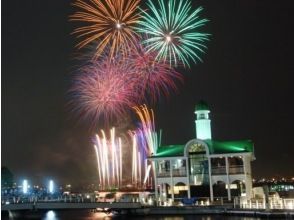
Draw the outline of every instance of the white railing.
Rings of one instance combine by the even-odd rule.
[[[173,170],[173,177],[185,177],[187,174],[186,167],[180,167],[182,168],[174,169]]]
[[[242,174],[244,173],[244,169],[243,165],[238,165],[234,166],[230,166],[229,169],[229,174]],[[226,174],[226,168],[225,166],[221,166],[219,167],[212,167],[211,172],[212,170],[212,175],[222,175]]]
[[[268,204],[266,203],[265,199],[256,199],[246,200],[240,201],[240,208],[251,209],[294,209],[294,198],[286,198],[288,199],[280,198],[270,198]]]
[[[240,165],[236,166],[230,166],[229,169],[229,174],[243,174],[244,173],[244,169],[243,165]]]
[[[158,178],[163,177],[170,177],[171,175],[170,176],[170,171],[163,171],[158,173],[157,172],[157,176]]]
[[[212,175],[225,175],[226,173],[226,167],[224,166],[222,167],[212,167],[211,171],[212,173]]]

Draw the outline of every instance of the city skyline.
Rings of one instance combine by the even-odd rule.
[[[257,178],[279,176],[294,176],[294,171],[291,165],[294,149],[291,144],[293,117],[292,87],[294,66],[291,58],[293,49],[293,18],[290,0],[282,5],[265,2],[230,1],[224,2],[199,0],[195,6],[204,6],[203,15],[209,19],[206,29],[211,35],[207,50],[203,57],[203,63],[193,64],[190,69],[180,69],[185,78],[184,85],[179,84],[178,94],[171,94],[168,100],[162,99],[155,105],[148,106],[155,110],[155,122],[157,130],[163,129],[162,144],[184,144],[195,137],[195,105],[201,100],[205,100],[209,105],[211,112],[212,137],[217,140],[240,139],[251,139],[254,143],[256,160],[252,164],[253,176]],[[73,10],[69,1],[50,2],[20,1],[2,1],[2,141],[1,145],[2,165],[6,166],[19,178],[31,178],[40,181],[47,176],[58,180],[63,183],[76,181],[80,183],[98,180],[95,156],[92,140],[98,129],[94,130],[85,122],[77,123],[77,119],[67,107],[68,96],[67,92],[72,79],[72,73],[79,63],[72,59],[78,50],[74,50],[75,40],[71,33],[74,27],[67,19]],[[135,113],[130,111],[128,118],[122,120],[121,130],[135,126]]]

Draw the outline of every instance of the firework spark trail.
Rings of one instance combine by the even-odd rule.
[[[122,143],[120,137],[119,140],[119,155],[120,165],[119,163],[120,171],[120,186],[121,186],[123,181],[122,176]]]
[[[102,131],[102,146],[99,148],[102,150],[103,154],[103,162],[102,166],[106,167],[105,168],[105,175],[107,179],[107,184],[109,187],[110,183],[109,166],[110,163],[109,162],[108,149],[107,142],[105,134],[105,133],[102,129],[101,133]]]
[[[139,135],[141,135],[136,131],[129,131],[129,134],[132,140],[132,184],[139,188],[142,188],[143,185],[141,184],[143,183],[142,176],[145,174],[146,170],[144,165],[144,167],[142,166],[143,162],[147,159],[146,155],[145,150],[140,143],[140,139]]]
[[[112,161],[111,165],[112,169],[112,179],[116,178],[115,177],[115,146],[114,135],[115,135],[113,131],[115,130],[111,129],[111,141],[112,157]]]
[[[83,40],[77,44],[77,48],[81,48],[92,42],[98,42],[96,49],[96,57],[100,56],[106,47],[110,45],[110,57],[112,57],[121,50],[125,55],[128,51],[128,48],[135,43],[139,35],[135,32],[135,28],[141,16],[138,10],[138,6],[141,0],[92,0],[88,1],[84,0],[76,0],[72,5],[76,7],[79,10],[69,17],[71,21],[83,22],[84,26],[75,29],[73,34],[77,34],[77,38],[83,38]]]
[[[137,183],[137,142],[136,135],[135,133],[131,133],[132,141],[133,145],[132,146],[132,183]]]
[[[189,58],[193,60],[194,63],[201,60],[199,53],[204,53],[204,49],[206,49],[204,42],[208,40],[209,34],[205,33],[199,32],[199,28],[205,25],[209,21],[206,19],[199,19],[199,13],[204,9],[200,7],[195,10],[192,10],[191,2],[182,0],[171,0],[167,1],[163,0],[159,0],[159,5],[155,4],[152,0],[148,0],[147,4],[149,7],[150,11],[141,10],[143,15],[143,19],[137,29],[140,32],[147,34],[150,37],[142,42],[147,46],[148,51],[157,51],[157,59],[162,60],[177,66],[180,61],[185,66],[189,66]]]
[[[138,169],[139,183],[142,184],[142,177],[141,172],[142,174],[142,168],[141,155],[139,149],[138,151]]]
[[[146,183],[146,179],[151,180],[151,175],[154,175],[154,170],[151,173],[147,170],[151,168],[147,163],[147,157],[155,153],[158,145],[159,145],[158,136],[155,130],[154,117],[153,111],[148,109],[145,105],[138,107],[134,107],[141,121],[141,127],[134,131],[129,131],[129,134],[132,140],[132,184],[141,189]],[[123,166],[122,153],[122,144],[121,139],[116,137],[115,129],[113,127],[110,131],[110,136],[108,139],[104,130],[101,130],[101,137],[97,133],[94,147],[97,159],[97,167],[99,178],[99,182],[102,189],[108,189],[112,187],[122,187],[122,170]],[[152,164],[152,170],[155,167]]]
[[[155,129],[154,115],[153,110],[149,110],[146,105],[143,105],[139,107],[133,107],[140,119],[141,125],[142,126],[133,133],[133,138],[134,140],[132,144],[136,143],[138,152],[141,152],[141,155],[143,155],[142,159],[146,159],[147,157],[152,155],[156,153],[157,149],[157,148],[160,144],[161,140],[161,133],[158,135]],[[136,164],[132,171],[133,175],[137,174],[137,165]],[[147,168],[148,170],[147,163],[144,167],[144,171],[143,175],[144,177],[147,172]],[[153,163],[152,165],[152,174],[149,174],[151,179],[153,174],[154,176],[154,170],[155,168]],[[140,178],[142,178],[142,174],[138,174],[140,179],[139,178],[141,185],[144,181]],[[133,155],[134,161],[138,161],[138,159],[134,153],[134,150],[133,151]],[[134,149],[136,149],[134,145],[133,146],[133,150]],[[140,167],[141,165],[141,157],[140,160]],[[137,142],[142,144],[138,145]],[[149,180],[149,176],[147,177]]]
[[[108,189],[112,187],[120,187],[122,184],[122,165],[121,167],[122,159],[122,149],[121,142],[120,138],[116,138],[115,134],[115,130],[113,127],[110,131],[110,139],[107,139],[104,131],[101,130],[102,137],[96,134],[96,142],[94,146],[96,154],[98,167],[99,182],[102,189]]]
[[[152,109],[149,111],[146,105],[143,105],[139,107],[133,107],[139,117],[141,122],[141,126],[142,132],[146,141],[147,145],[148,153],[149,156],[157,152],[157,147],[158,147],[160,143],[160,140],[158,140],[158,135],[156,132],[155,127],[154,114]]]
[[[102,177],[103,179],[101,167],[100,164],[101,164],[99,156],[99,152],[97,148],[97,145],[94,145],[95,152],[97,160],[97,167],[99,178],[99,183],[102,183]]]

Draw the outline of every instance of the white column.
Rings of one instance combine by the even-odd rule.
[[[166,202],[167,201],[167,197],[168,191],[167,184],[165,183],[163,183],[163,193],[164,197],[163,195],[163,201]]]
[[[211,159],[212,158],[208,157],[208,161],[209,175],[209,179],[210,193],[210,199],[212,203],[214,199],[213,193],[212,180],[211,163]]]
[[[159,199],[160,201],[159,205],[161,206],[162,205],[163,197],[162,193],[163,189],[163,185],[162,182],[159,186],[159,192],[160,194]]]
[[[187,180],[188,194],[188,198],[191,198],[190,183],[190,182],[189,167],[190,169],[187,157],[185,160],[186,160],[186,166]]]
[[[191,194],[190,185],[188,185],[188,198],[191,198]]]
[[[228,158],[226,155],[225,159],[226,171],[226,178],[227,186],[228,200],[231,201],[231,191],[230,186],[229,171],[229,165]]]
[[[248,156],[244,156],[242,157],[243,159],[243,165],[245,181],[246,193],[246,197],[247,199],[251,199],[252,195],[252,183],[251,166],[250,157]]]
[[[174,201],[174,189],[173,174],[173,167],[172,160],[170,160],[170,175],[171,179],[170,184],[171,190],[172,204]]]
[[[158,194],[158,190],[157,175],[157,167],[156,165],[157,161],[152,161],[152,165],[154,169],[153,168],[154,173],[153,171],[154,177],[154,181],[155,195],[156,200],[157,200],[159,199]]]

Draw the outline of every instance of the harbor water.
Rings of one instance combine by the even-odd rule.
[[[156,215],[140,216],[120,215],[116,215],[90,211],[91,210],[60,210],[56,211],[51,210],[47,211],[39,212],[41,211],[33,212],[18,212],[2,213],[2,219],[5,220],[39,219],[44,220],[108,220],[106,219],[113,220],[256,220],[261,218],[249,217],[232,216],[214,215],[202,215],[204,214],[198,215]]]

